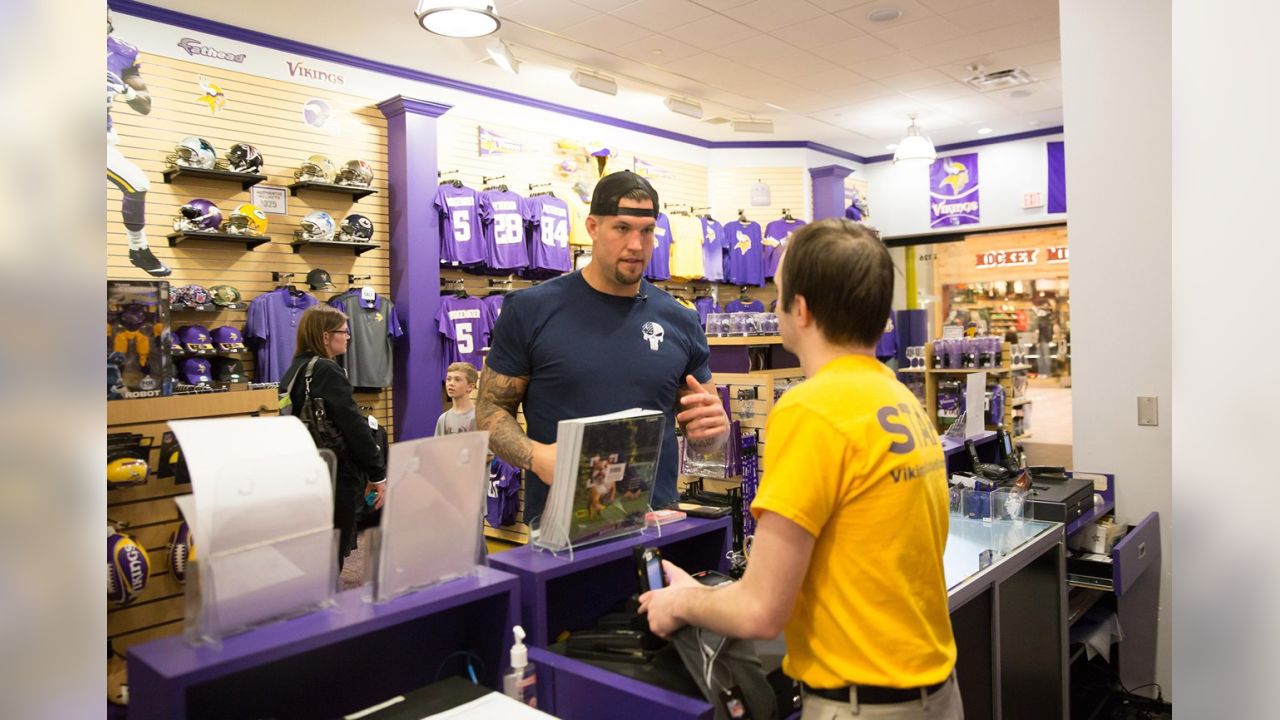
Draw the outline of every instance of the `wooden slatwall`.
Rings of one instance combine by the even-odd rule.
[[[231,285],[239,289],[246,302],[273,289],[272,271],[293,272],[295,285],[304,288],[307,271],[318,266],[329,272],[339,290],[313,292],[322,302],[346,288],[348,274],[372,276],[359,285],[372,285],[379,294],[390,294],[386,133],[385,118],[367,99],[143,53],[141,74],[154,99],[151,114],[143,116],[119,102],[112,111],[120,152],[146,172],[151,182],[146,209],[147,237],[155,255],[173,269],[171,284]],[[268,215],[271,242],[247,252],[241,244],[191,240],[171,249],[165,237],[181,204],[198,196],[215,202],[226,217],[237,204],[250,201],[250,193],[229,182],[180,179],[172,185],[162,182],[166,155],[187,135],[202,137],[214,145],[220,158],[235,141],[255,145],[264,156],[267,185],[286,186],[293,182],[293,172],[310,154],[326,154],[337,164],[361,158],[373,165],[378,193],[353,204],[347,196],[310,192],[288,198],[288,215]],[[146,485],[108,494],[108,518],[125,523],[151,556],[153,576],[143,597],[128,607],[109,611],[108,631],[117,649],[182,630],[182,587],[164,572],[165,544],[178,519],[172,496],[190,491],[153,475]],[[288,244],[301,218],[312,210],[325,210],[339,223],[349,213],[365,214],[375,225],[374,241],[382,246],[356,258],[351,250],[319,247],[294,254]],[[238,413],[221,411],[226,403],[245,402],[268,390],[183,397],[171,416],[112,428],[151,435],[157,447],[167,419]],[[108,278],[145,279],[149,276],[129,263],[127,243],[119,212],[122,193],[107,182]],[[304,123],[301,107],[311,97],[326,101],[341,124],[340,134],[317,130]],[[225,324],[243,328],[246,311],[222,311],[215,315],[174,313],[173,326],[200,322],[210,328]],[[356,396],[358,403],[371,407],[379,420],[393,434],[390,389]],[[220,86],[228,100],[216,116],[200,101],[199,75]],[[252,353],[242,357],[252,377]]]

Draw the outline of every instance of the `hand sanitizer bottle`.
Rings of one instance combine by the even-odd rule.
[[[513,627],[515,642],[510,651],[510,662],[511,668],[504,678],[504,694],[531,707],[537,708],[536,683],[536,673],[535,666],[527,661],[527,647],[522,643],[526,635],[521,626],[517,625]]]

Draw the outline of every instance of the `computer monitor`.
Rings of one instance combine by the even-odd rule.
[[[1006,461],[1010,458],[1014,457],[1014,449],[1011,435],[1001,425],[997,431],[997,439],[1000,450],[1001,457],[1001,461]]]

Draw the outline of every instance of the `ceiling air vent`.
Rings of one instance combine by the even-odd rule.
[[[1008,88],[1031,83],[1033,78],[1022,68],[1014,68],[983,73],[976,65],[968,68],[975,73],[964,80],[968,85],[982,92]]]

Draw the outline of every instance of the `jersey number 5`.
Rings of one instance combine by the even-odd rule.
[[[459,353],[463,355],[468,355],[474,352],[474,342],[472,334],[472,323],[468,322],[456,323],[455,329],[456,341]]]
[[[453,231],[455,242],[460,243],[468,242],[471,238],[471,229],[470,216],[468,210],[454,210],[452,213],[452,221]]]

